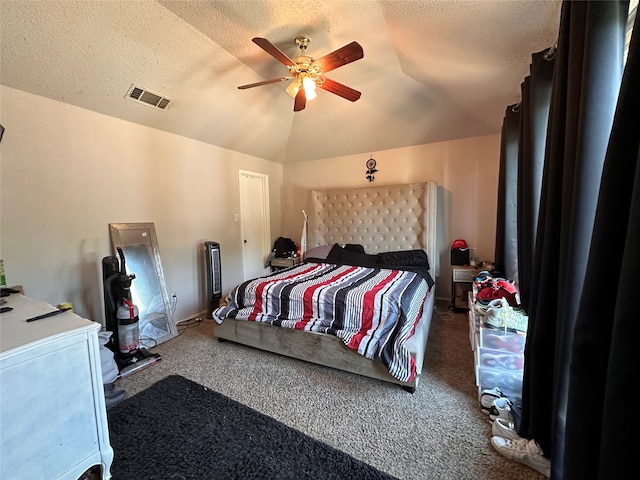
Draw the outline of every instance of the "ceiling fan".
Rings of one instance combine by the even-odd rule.
[[[360,98],[361,92],[325,77],[324,74],[339,67],[363,58],[363,49],[356,41],[352,42],[316,60],[305,55],[310,40],[309,36],[297,36],[295,42],[300,50],[300,55],[290,58],[268,40],[260,37],[251,40],[289,69],[290,75],[241,86],[237,89],[246,89],[290,80],[294,80],[286,89],[287,93],[294,98],[294,111],[302,111],[306,105],[306,101],[315,98],[317,87],[337,95],[353,102]]]

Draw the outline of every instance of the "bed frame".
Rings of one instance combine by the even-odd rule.
[[[318,246],[349,243],[363,245],[367,253],[375,254],[380,252],[413,249],[422,249],[427,252],[433,278],[437,277],[439,270],[439,257],[436,242],[437,204],[437,184],[433,182],[412,184],[329,190],[309,191],[308,249]],[[435,286],[427,297],[421,319],[408,345],[416,363],[416,377],[410,382],[403,382],[393,377],[382,363],[371,360],[346,347],[340,338],[329,335],[276,327],[266,324],[228,319],[214,326],[214,335],[221,341],[227,340],[267,351],[401,385],[407,391],[414,392],[420,378],[431,320],[435,304]]]

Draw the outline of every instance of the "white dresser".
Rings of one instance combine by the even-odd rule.
[[[32,300],[20,294],[11,294],[3,306],[13,307],[12,311],[0,314],[0,479],[27,480],[71,479],[76,480],[91,466],[101,464],[103,480],[109,479],[113,453],[109,440],[98,338],[99,324],[69,312],[30,322],[25,319],[57,310],[45,302]]]

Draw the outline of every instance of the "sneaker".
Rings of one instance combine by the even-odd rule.
[[[480,397],[481,411],[489,416],[490,411],[493,401],[499,398],[506,397],[499,388],[495,387],[491,389],[487,389],[483,390]]]
[[[521,333],[526,333],[528,328],[528,317],[525,313],[523,309],[510,307],[505,309],[503,314],[505,317],[505,325],[507,329],[513,331]]]
[[[478,274],[474,280],[474,283],[477,289],[480,290],[486,286],[490,286],[493,282],[494,278],[489,272],[485,270],[478,273]]]
[[[533,439],[529,440],[521,438],[516,440],[504,438],[499,436],[493,436],[491,439],[492,446],[500,453],[507,458],[524,464],[533,468],[548,478],[550,477],[550,460],[542,455],[543,453],[539,446]]]
[[[474,306],[474,310],[476,314],[480,316],[484,316],[488,315],[490,308],[500,308],[505,300],[502,299],[495,299],[488,302],[476,302]]]
[[[526,333],[528,328],[528,317],[522,308],[513,308],[506,299],[501,298],[499,303],[493,304],[488,310],[484,320],[485,325],[497,329],[504,329],[511,332],[520,333]]]
[[[492,300],[494,301],[490,302],[484,320],[485,324],[491,327],[499,329],[505,327],[504,315],[503,313],[509,306],[507,300],[502,298]]]
[[[516,431],[514,422],[508,421],[499,417],[495,419],[492,425],[492,435],[513,440],[517,440],[521,438]]]
[[[512,405],[510,400],[504,396],[493,401],[490,408],[489,417],[490,421],[494,422],[497,418],[501,418],[509,422],[513,422],[514,420],[513,414],[511,412]]]

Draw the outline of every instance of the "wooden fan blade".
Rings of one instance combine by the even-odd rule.
[[[363,49],[358,43],[354,41],[315,61],[321,68],[323,72],[327,72],[339,67],[360,59],[364,57]]]
[[[250,84],[249,84],[238,86],[238,89],[246,89],[269,84],[277,83],[288,80],[292,79],[293,77],[288,76],[286,77],[282,77],[263,81]]]
[[[297,93],[295,97],[294,104],[294,112],[300,111],[304,109],[306,105],[306,96],[304,88],[300,88]]]
[[[318,87],[335,94],[353,102],[359,99],[362,93],[360,92],[340,83],[327,78],[325,78],[324,82]]]
[[[268,40],[264,38],[256,37],[251,40],[280,62],[289,67],[295,66],[295,63],[285,54]]]

